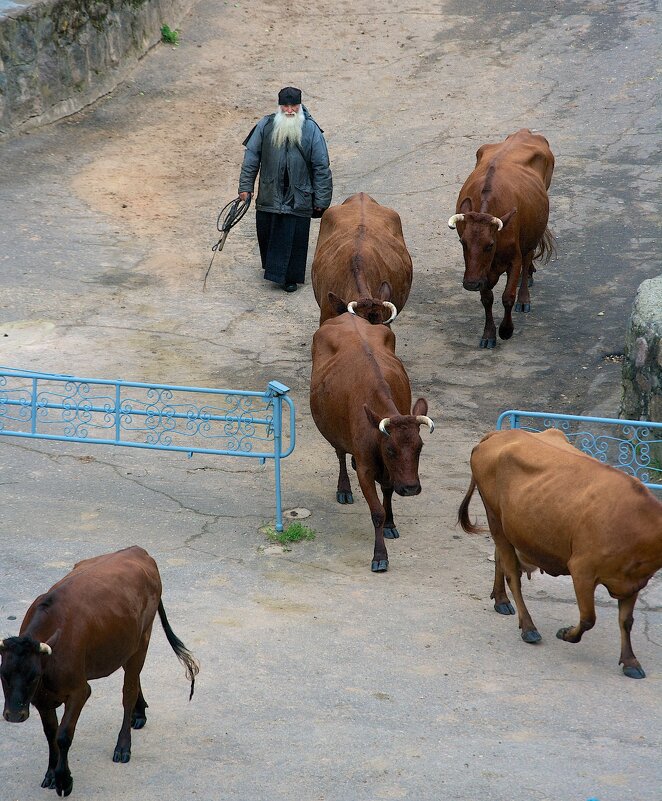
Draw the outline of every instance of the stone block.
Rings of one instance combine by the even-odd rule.
[[[662,422],[662,275],[645,281],[639,286],[626,332],[625,347],[622,375],[622,396],[620,414],[622,418]]]

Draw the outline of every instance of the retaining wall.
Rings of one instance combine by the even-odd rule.
[[[662,422],[662,275],[643,282],[638,289],[626,334],[622,379],[623,386],[620,416],[627,419],[644,420]]]
[[[160,28],[165,23],[173,30],[192,6],[194,0],[47,0],[21,4],[0,0],[0,137],[6,137],[74,113],[110,91],[125,78],[142,56],[161,39]]]

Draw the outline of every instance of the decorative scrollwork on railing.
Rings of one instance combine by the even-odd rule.
[[[660,428],[647,425],[637,426],[630,423],[618,424],[616,420],[592,421],[577,420],[549,417],[530,417],[521,414],[518,425],[522,428],[533,432],[553,428],[561,429],[571,442],[582,451],[604,463],[609,464],[647,483],[662,483],[662,438],[652,438],[660,433]],[[585,430],[587,425],[595,425],[596,431]],[[573,425],[582,426],[582,430],[574,430]],[[605,428],[614,433],[604,433]]]
[[[38,386],[35,402],[36,414],[36,422],[40,430],[74,439],[100,438],[114,426],[114,401],[106,394],[97,394],[102,386],[68,380],[58,383],[52,379],[41,381],[42,386]]]
[[[232,453],[263,456],[273,450],[276,437],[274,422],[275,401],[271,393],[244,393],[225,390],[216,391],[195,388],[99,381],[52,375],[12,376],[2,374],[0,378],[0,433],[14,431],[31,436],[45,435],[62,439],[100,441],[118,444]]]

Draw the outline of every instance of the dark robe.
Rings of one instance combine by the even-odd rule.
[[[265,279],[272,281],[280,285],[299,283],[304,283],[310,228],[310,218],[286,214],[280,214],[258,211],[256,213],[256,228],[262,264]]]

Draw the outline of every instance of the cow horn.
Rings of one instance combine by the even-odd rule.
[[[431,434],[434,430],[434,421],[427,416],[421,415],[416,416],[416,421],[418,424],[427,425],[429,428]]]
[[[396,319],[398,313],[396,306],[392,303],[388,301],[382,301],[384,307],[385,307],[391,311],[391,317],[385,321],[386,326],[392,322]]]
[[[39,648],[39,653],[47,655],[52,655],[52,650],[50,646],[46,643],[40,643]]]
[[[357,301],[352,301],[347,304],[347,311],[351,314],[356,315],[356,311],[355,310],[357,305]]]
[[[0,640],[0,652],[4,650],[4,640]]]
[[[455,214],[449,218],[448,223],[448,228],[455,229],[457,223],[464,221],[464,214]]]
[[[493,217],[491,221],[492,223],[497,225],[497,231],[501,231],[503,227],[503,223],[501,219],[497,217]]]
[[[389,432],[388,432],[387,428],[390,423],[390,418],[385,418],[380,421],[379,425],[379,429],[381,432],[387,436],[390,436]]]

